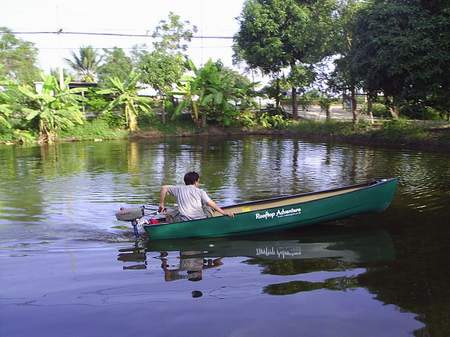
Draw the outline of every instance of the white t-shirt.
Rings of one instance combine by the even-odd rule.
[[[211,201],[211,200],[205,191],[193,185],[181,185],[177,186],[170,185],[168,188],[168,192],[176,198],[177,200],[179,212],[189,220],[205,218],[205,214],[203,210],[203,205]]]

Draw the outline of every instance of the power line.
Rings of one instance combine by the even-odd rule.
[[[9,33],[16,35],[79,35],[100,36],[128,37],[152,38],[156,38],[151,35],[145,34],[116,33],[89,32],[85,32],[67,31],[60,30],[58,31],[14,31],[8,32],[0,31],[0,35]],[[191,39],[233,39],[233,36],[192,36]]]
[[[103,47],[92,47],[92,49],[96,50],[111,49],[118,48],[126,50],[152,50],[152,47],[139,47],[141,46],[134,47],[130,47],[110,46],[107,46]],[[234,46],[230,45],[222,45],[220,46],[190,46],[189,49],[220,49],[231,48]],[[80,46],[72,47],[39,47],[39,50],[69,50],[78,49],[79,47]]]

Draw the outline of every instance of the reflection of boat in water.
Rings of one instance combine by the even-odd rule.
[[[386,231],[379,229],[351,229],[331,226],[313,230],[292,232],[273,236],[266,235],[237,240],[228,238],[183,240],[148,241],[146,247],[135,246],[129,249],[120,249],[118,259],[124,262],[124,269],[145,269],[150,263],[161,267],[165,281],[183,280],[196,281],[202,280],[206,269],[215,269],[227,263],[227,258],[240,257],[248,258],[242,261],[249,265],[258,265],[262,268],[261,273],[280,275],[291,275],[319,271],[333,271],[356,267],[369,267],[378,262],[386,262],[394,259],[394,250],[392,240]],[[334,280],[329,287],[342,287],[348,281]],[[298,286],[303,289],[305,284],[296,282],[293,288],[289,286],[290,291],[297,291]],[[280,286],[281,290],[274,285],[273,293],[285,293],[284,285]],[[308,282],[307,288],[312,289],[318,285],[311,286]]]
[[[269,260],[283,260],[333,258],[355,263],[388,260],[394,258],[394,251],[391,239],[388,233],[382,230],[346,230],[342,228],[327,230],[325,234],[324,230],[299,233],[292,232],[288,234],[275,236],[264,236],[254,237],[244,240],[228,239],[224,238],[212,239],[181,240],[149,241],[147,247],[147,253],[166,251],[196,251],[197,255],[205,258],[212,257],[251,257]]]

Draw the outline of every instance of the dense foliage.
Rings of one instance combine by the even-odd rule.
[[[140,112],[149,112],[150,110],[148,99],[144,97],[140,97],[137,92],[138,90],[138,82],[140,78],[139,74],[132,72],[123,82],[117,77],[110,78],[110,88],[101,90],[98,92],[101,94],[110,96],[112,100],[105,112],[112,112],[115,108],[119,108],[123,113],[126,124],[131,132],[136,131],[138,127],[137,122],[137,117]]]
[[[292,103],[293,117],[297,119],[297,87],[305,87],[312,83],[314,77],[312,66],[326,57],[331,55],[333,51],[334,29],[333,31],[334,22],[333,13],[336,8],[336,1],[332,0],[301,1],[293,0],[284,1],[278,0],[249,0],[244,3],[244,8],[239,19],[240,29],[236,35],[234,48],[237,60],[244,60],[252,68],[258,68],[267,74],[274,74],[279,73],[285,68],[289,68],[288,80],[292,87]]]
[[[369,3],[357,15],[353,29],[353,43],[348,56],[349,67],[353,78],[360,82],[362,88],[370,92],[378,92],[384,95],[386,105],[394,117],[398,117],[401,108],[407,106],[419,108],[423,110],[427,107],[432,107],[445,112],[450,108],[450,83],[448,73],[450,69],[450,5],[444,1],[419,1],[415,0],[405,1],[396,0],[392,1],[384,1],[376,0]]]
[[[40,79],[37,64],[37,50],[32,43],[19,39],[6,28],[0,28],[0,140],[26,141],[35,137],[44,142],[51,142],[63,132],[66,136],[72,129],[86,137],[80,129],[80,123],[92,120],[92,130],[104,127],[138,130],[139,122],[146,126],[166,124],[176,125],[177,120],[188,120],[198,128],[208,125],[280,128],[288,126],[290,117],[296,120],[299,107],[306,110],[313,104],[325,112],[328,121],[331,117],[331,102],[339,101],[350,107],[354,124],[358,124],[360,111],[377,118],[450,119],[450,2],[441,0],[426,1],[422,0],[246,0],[238,20],[239,30],[234,37],[235,62],[243,62],[252,70],[270,77],[260,85],[224,65],[220,60],[210,60],[198,68],[187,56],[188,45],[198,29],[172,12],[154,28],[152,46],[136,46],[130,55],[120,48],[99,50],[91,46],[81,47],[66,60],[71,69],[54,70]],[[89,89],[75,89],[79,84],[72,80],[92,83],[83,85]],[[289,111],[287,105],[289,99],[293,108]],[[359,99],[363,93],[366,99]]]
[[[37,66],[36,67],[38,51],[32,43],[20,39],[13,35],[9,29],[0,26],[0,78],[7,76],[20,82],[31,83],[34,81],[39,79],[39,70]]]
[[[123,49],[115,47],[112,49],[104,49],[104,53],[103,62],[98,68],[98,81],[101,86],[106,86],[109,78],[116,77],[122,81],[126,80],[133,69],[133,65],[131,57],[127,56]]]
[[[81,112],[81,105],[78,103],[82,100],[82,96],[78,94],[84,90],[83,88],[73,89],[68,88],[68,83],[60,84],[53,75],[43,76],[43,83],[42,90],[38,91],[33,87],[25,85],[21,85],[18,89],[28,100],[26,105],[22,107],[26,120],[33,123],[38,126],[39,134],[41,142],[53,142],[59,129],[69,128],[77,124],[82,124],[84,117]]]
[[[229,68],[224,67],[222,63],[209,60],[202,68],[198,69],[190,62],[190,69],[194,72],[194,76],[187,76],[181,84],[178,93],[183,95],[183,103],[179,105],[176,111],[177,114],[186,107],[190,106],[193,118],[197,125],[206,126],[207,120],[226,126],[232,125],[238,118],[239,113],[252,105],[251,93],[253,88],[253,84],[243,76]]]

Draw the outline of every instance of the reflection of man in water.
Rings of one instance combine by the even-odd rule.
[[[169,265],[166,257],[168,253],[164,252],[161,253],[162,262],[161,266],[164,271],[164,275],[165,281],[172,281],[182,279],[186,279],[190,281],[198,281],[202,280],[202,273],[203,269],[205,269],[217,267],[223,264],[221,258],[211,259],[204,259],[200,256],[202,252],[196,251],[180,251],[180,261],[178,269],[169,269]]]

